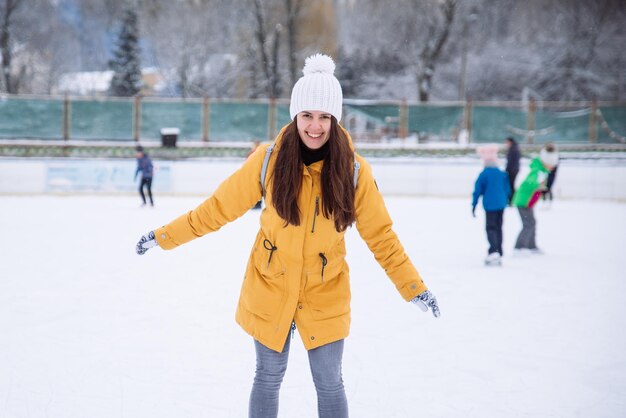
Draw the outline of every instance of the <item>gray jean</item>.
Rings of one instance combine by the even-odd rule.
[[[341,370],[344,342],[340,340],[308,351],[309,361],[318,401],[318,414],[320,418],[348,418],[348,406],[343,383]],[[255,340],[256,358],[256,371],[249,404],[249,418],[276,418],[278,414],[279,396],[279,391],[287,366],[291,338],[288,336],[285,346],[281,353],[272,350]]]
[[[518,207],[518,209],[521,219],[523,227],[517,239],[515,247],[517,249],[535,249],[537,248],[535,240],[536,230],[536,223],[533,211],[534,208]]]

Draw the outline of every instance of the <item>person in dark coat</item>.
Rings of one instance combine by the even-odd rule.
[[[139,191],[142,201],[142,207],[146,205],[146,198],[144,192],[144,188],[146,188],[149,198],[151,207],[155,205],[154,204],[151,188],[153,177],[153,164],[150,158],[141,146],[137,146],[136,149],[137,167],[134,178],[136,182],[136,178],[141,171],[141,179],[139,187]]]
[[[521,155],[517,141],[511,137],[507,137],[505,140],[505,144],[507,148],[506,160],[507,160],[505,171],[508,174],[510,187],[510,194],[508,198],[508,205],[511,205],[511,201],[515,190],[515,183],[516,177],[519,172],[519,167]]]

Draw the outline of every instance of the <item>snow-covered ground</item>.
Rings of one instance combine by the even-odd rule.
[[[557,199],[551,209],[537,208],[538,240],[546,255],[515,258],[510,252],[521,223],[514,208],[505,212],[505,254],[503,268],[487,268],[481,264],[486,251],[482,209],[473,220],[468,199],[388,197],[386,201],[401,240],[440,304],[442,317],[437,320],[401,299],[354,229],[347,237],[353,292],[353,327],[345,346],[344,377],[352,417],[481,417],[626,417],[626,256],[626,203]],[[258,225],[258,212],[251,212],[222,230],[173,251],[153,249],[141,258],[133,252],[140,234],[161,225],[202,201],[198,197],[156,197],[156,209],[138,209],[138,196],[5,196],[0,198],[0,257],[0,417],[99,418],[245,417],[254,368],[253,342],[233,321],[246,258]],[[305,350],[296,335],[281,395],[280,417],[316,417],[316,399]]]

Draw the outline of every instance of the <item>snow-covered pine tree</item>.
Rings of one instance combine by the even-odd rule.
[[[138,20],[136,2],[131,0],[126,2],[123,13],[119,35],[116,44],[116,48],[113,59],[109,61],[109,66],[114,72],[110,87],[110,93],[114,96],[121,96],[126,97],[135,95],[140,91],[141,83],[141,75]]]

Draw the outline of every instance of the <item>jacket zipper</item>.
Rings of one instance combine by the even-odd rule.
[[[320,251],[319,255],[322,261],[321,277],[321,281],[323,284],[324,274],[324,269],[327,264],[327,259],[323,252],[322,254]]]
[[[319,196],[316,196],[315,203],[314,217],[313,219],[312,228],[311,232],[314,233],[316,218],[319,213]]]

